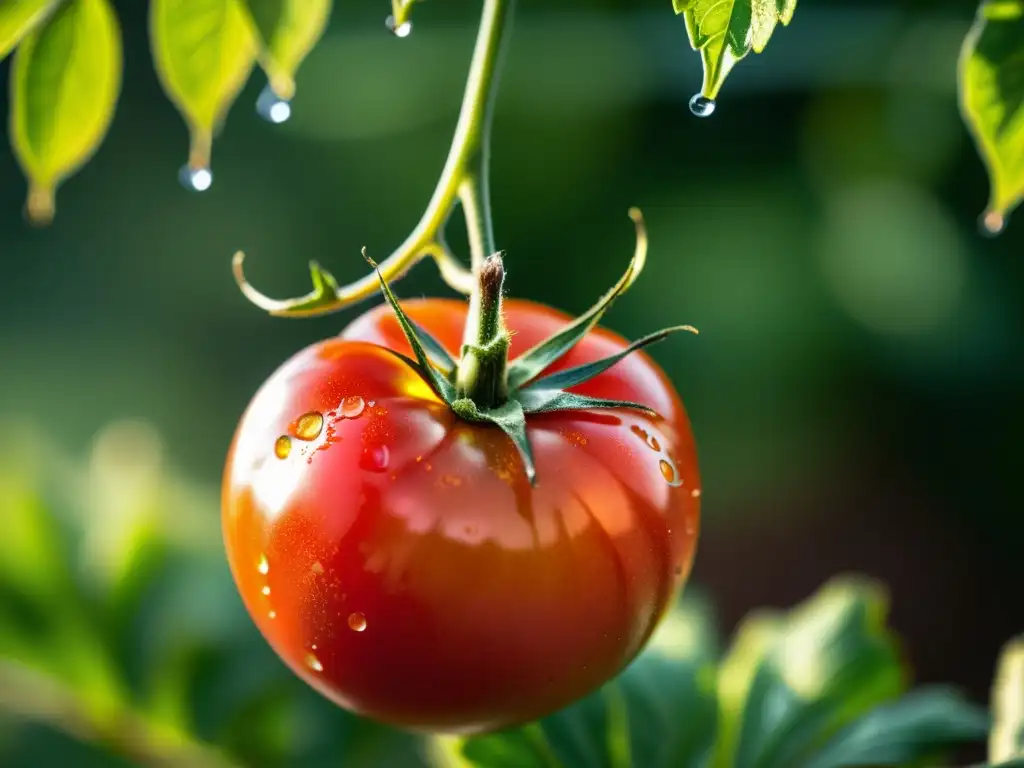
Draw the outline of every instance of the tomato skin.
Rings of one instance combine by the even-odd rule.
[[[352,711],[399,727],[475,734],[542,717],[582,697],[612,677],[638,653],[689,574],[698,532],[700,484],[694,442],[684,409],[667,378],[646,355],[636,354],[574,390],[586,394],[639,401],[657,409],[664,419],[629,410],[558,413],[527,417],[539,482],[530,487],[513,444],[498,428],[459,420],[393,350],[410,354],[390,310],[381,305],[354,321],[340,337],[319,342],[296,354],[263,384],[240,423],[227,460],[223,489],[223,528],[229,563],[245,604],[269,643],[293,670],[321,693]],[[569,317],[540,305],[512,300],[504,304],[514,357],[563,325]],[[467,305],[461,301],[425,300],[402,303],[406,313],[452,351],[459,349]],[[555,369],[599,358],[626,346],[623,339],[600,329],[588,335]],[[302,440],[300,416],[322,413],[324,426],[312,440]],[[282,435],[291,436],[287,458],[274,451]]]

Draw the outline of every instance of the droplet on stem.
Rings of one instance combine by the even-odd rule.
[[[212,184],[213,178],[211,170],[206,167],[193,168],[191,165],[186,164],[179,170],[179,180],[184,187],[191,191],[202,192],[208,190]]]
[[[693,96],[689,102],[689,108],[692,114],[698,117],[708,117],[715,111],[716,103],[713,99],[708,98],[698,93]]]
[[[980,227],[983,233],[990,236],[994,236],[1000,234],[1006,226],[1006,218],[1002,213],[992,210],[984,213],[980,219]]]
[[[262,118],[271,123],[278,124],[285,122],[291,117],[292,109],[289,101],[279,96],[269,84],[261,92],[256,102],[256,111]]]
[[[395,18],[393,15],[388,15],[385,21],[385,25],[397,38],[407,38],[411,33],[412,29],[412,25],[411,21],[406,21],[398,25]]]

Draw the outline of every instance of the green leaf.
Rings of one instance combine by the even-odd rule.
[[[635,341],[618,353],[591,363],[563,370],[535,380],[530,386],[530,389],[566,389],[588,380],[600,374],[634,352],[665,339],[672,333],[686,331],[693,333],[698,333],[692,326],[685,325],[672,327],[655,332]]]
[[[455,371],[457,364],[445,347],[433,336],[421,326],[410,318],[407,318],[409,323],[424,349],[430,361],[445,374],[449,374]]]
[[[257,32],[260,45],[259,61],[267,75],[271,89],[280,98],[286,100],[293,98],[295,89],[294,77],[301,63],[321,37],[329,22],[332,0],[245,0],[251,13]]]
[[[723,83],[735,64],[752,50],[758,53],[763,51],[778,23],[789,25],[795,11],[796,0],[672,0],[675,12],[683,15],[692,48],[701,54],[704,72],[701,95],[708,99],[715,100]]]
[[[703,765],[714,741],[716,712],[713,663],[717,649],[709,615],[702,600],[687,599],[662,622],[645,650],[614,682],[566,709],[529,725],[485,736],[469,738],[443,737],[434,740],[435,751],[443,768],[677,768]]]
[[[152,0],[150,7],[150,29],[155,66],[164,90],[185,118],[191,134],[189,165],[192,169],[209,168],[212,139],[248,77],[256,60],[257,47],[252,22],[241,0]]]
[[[989,739],[989,760],[994,763],[1018,759],[1024,760],[1024,634],[1009,643],[1004,649],[1000,657],[992,692],[993,727]]]
[[[595,326],[614,301],[631,286],[641,272],[646,261],[647,249],[647,239],[642,217],[638,209],[632,208],[628,213],[635,223],[637,240],[634,255],[627,270],[610,291],[585,313],[577,318],[556,334],[525,352],[510,363],[508,370],[508,388],[513,391],[520,388],[539,375],[550,365],[565,354]]]
[[[732,651],[723,662],[719,682],[721,736],[717,745],[715,765],[739,768],[756,765],[760,768],[794,765],[838,730],[873,707],[897,696],[906,688],[905,674],[900,664],[895,640],[884,625],[888,602],[881,588],[871,582],[850,578],[836,578],[786,616],[759,615],[741,629]]]
[[[61,0],[4,0],[0,5],[0,62],[21,42],[24,37],[49,16],[60,4]]]
[[[11,82],[11,109],[12,141],[17,158],[29,180],[27,213],[34,222],[45,223],[53,218],[55,191],[60,182],[86,162],[104,138],[114,113],[121,82],[122,54],[119,25],[109,0],[69,0],[23,40],[14,58]]]
[[[959,64],[959,91],[961,111],[987,167],[991,186],[988,208],[982,219],[984,227],[994,234],[1002,230],[1007,216],[1024,198],[1024,0],[986,0],[980,5],[975,23],[965,40]]]
[[[880,705],[836,734],[824,748],[803,764],[803,768],[842,768],[853,766],[903,765],[934,756],[938,751],[965,742],[983,740],[988,732],[989,716],[984,710],[966,701],[956,692],[946,688],[934,687],[913,691],[894,703]]]

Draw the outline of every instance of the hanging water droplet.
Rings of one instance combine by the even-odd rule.
[[[367,628],[367,622],[365,616],[359,612],[352,612],[348,618],[348,625],[353,631],[362,632]]]
[[[385,471],[388,465],[389,457],[389,451],[386,445],[372,445],[364,448],[359,463],[363,469],[374,472],[381,472]]]
[[[179,180],[184,187],[192,191],[201,192],[208,190],[212,184],[213,178],[211,170],[205,167],[195,168],[187,164],[179,170]]]
[[[316,439],[320,434],[324,425],[324,419],[321,413],[314,411],[310,411],[299,417],[295,424],[294,431],[297,438],[306,441],[311,441]]]
[[[269,564],[265,554],[261,556],[258,565],[258,572],[263,575],[268,574],[269,570]]]
[[[988,211],[979,218],[979,226],[983,234],[990,236],[995,236],[1001,233],[1006,225],[1006,217],[1001,213],[997,211]]]
[[[353,419],[359,417],[363,412],[365,408],[365,404],[363,398],[359,396],[350,396],[343,399],[339,410],[341,418],[346,418]]]
[[[256,111],[262,118],[271,123],[278,124],[285,122],[290,118],[292,110],[289,101],[278,96],[268,84],[260,94],[256,103]]]
[[[286,459],[290,454],[292,443],[290,438],[286,435],[281,435],[276,440],[274,446],[274,454],[280,459]]]
[[[392,15],[388,15],[385,21],[385,25],[397,38],[406,38],[411,34],[412,28],[412,24],[409,20],[397,25],[396,18]]]
[[[314,653],[310,653],[306,655],[306,663],[309,668],[316,672],[322,672],[324,668],[322,664]]]
[[[716,103],[713,99],[708,98],[698,93],[693,96],[689,102],[689,108],[692,114],[698,117],[708,117],[715,111]]]

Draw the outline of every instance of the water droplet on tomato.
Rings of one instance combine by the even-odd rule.
[[[374,407],[376,403],[375,402],[374,400],[371,400],[367,402],[368,407]]]
[[[995,236],[1001,233],[1006,225],[1006,217],[999,212],[994,210],[985,212],[979,220],[980,229],[984,235]]]
[[[260,94],[256,103],[256,111],[266,121],[277,124],[287,121],[291,116],[291,106],[289,101],[278,96],[268,84]]]
[[[276,611],[272,610],[268,612],[268,618],[272,620],[276,619],[277,615]]]
[[[457,487],[461,486],[462,482],[461,478],[455,475],[451,474],[446,474],[442,476],[441,481],[444,486],[453,487]]]
[[[405,38],[409,36],[412,30],[412,24],[410,21],[406,21],[401,24],[397,24],[396,20],[393,15],[388,15],[385,21],[385,25],[397,38]]]
[[[305,660],[308,667],[315,672],[322,672],[324,668],[322,664],[314,653],[308,653]]]
[[[644,429],[638,425],[633,425],[630,430],[641,439],[644,441],[645,445],[655,451],[660,451],[661,447],[657,438],[650,434]]]
[[[260,560],[258,564],[258,572],[263,575],[268,574],[269,570],[269,563],[265,554],[261,555]]]
[[[264,596],[269,596],[271,593],[271,588],[268,586],[264,586],[261,591]]]
[[[695,498],[699,498],[701,495],[701,489],[693,489],[691,493],[691,497]]]
[[[367,628],[367,622],[365,616],[359,612],[352,612],[348,618],[348,625],[353,631],[362,632]]]
[[[359,463],[361,468],[374,472],[381,472],[385,471],[388,465],[389,457],[389,451],[386,445],[372,445],[364,448]]]
[[[359,396],[351,396],[343,399],[339,410],[341,418],[345,418],[354,419],[360,416],[363,412],[365,408],[365,401]]]
[[[689,107],[692,114],[698,117],[705,118],[710,116],[715,110],[716,106],[716,102],[712,99],[707,98],[700,94],[696,94],[689,100]]]
[[[305,441],[311,441],[316,439],[320,434],[324,425],[324,419],[321,413],[315,411],[311,411],[304,414],[296,421],[294,429],[296,437]]]
[[[292,444],[291,439],[286,435],[282,435],[277,438],[274,444],[274,454],[280,459],[286,459],[290,455]]]
[[[659,462],[659,468],[663,477],[670,485],[677,486],[681,484],[681,482],[674,466],[668,461],[662,458]]]
[[[311,572],[317,575],[322,575],[324,572],[324,568],[320,561],[316,561],[312,564],[311,568]]]
[[[200,192],[208,190],[212,184],[213,178],[211,170],[204,167],[198,168],[194,168],[187,164],[179,170],[179,181],[185,188],[191,191]]]

